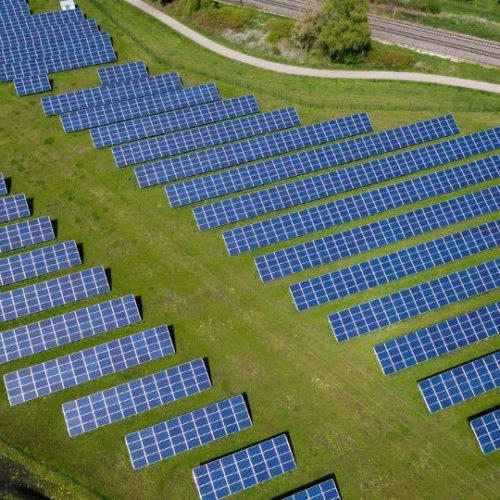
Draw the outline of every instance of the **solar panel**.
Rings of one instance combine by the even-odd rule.
[[[446,408],[470,399],[496,388],[500,386],[500,350],[493,353],[477,359],[421,381],[418,385],[424,399],[429,412],[434,413]]]
[[[23,248],[28,246],[53,240],[55,237],[54,231],[49,217],[40,217],[42,218],[31,219],[6,226],[0,227],[0,253],[2,253]]]
[[[341,498],[336,485],[335,481],[332,479],[328,479],[300,491],[292,495],[286,497],[282,500],[340,500]]]
[[[33,314],[42,311],[47,310],[107,292],[110,290],[105,271],[102,267],[94,267],[79,272],[30,285],[0,294],[0,323]]]
[[[5,179],[3,175],[4,174],[0,172],[0,195],[3,195],[8,194],[8,191]]]
[[[148,161],[153,159],[175,155],[194,150],[226,143],[262,134],[273,131],[285,129],[300,124],[300,119],[294,107],[277,110],[209,125],[202,128],[192,129],[165,136],[157,137],[137,142],[114,147],[112,151],[116,164],[120,167]]]
[[[374,351],[384,375],[389,375],[464,347],[496,335],[500,332],[500,303],[495,303],[444,321],[374,346]]]
[[[360,219],[423,200],[497,178],[500,170],[500,156],[497,155],[452,168],[394,184],[370,191],[326,203],[223,232],[225,243],[230,256],[322,230]]]
[[[148,96],[72,112],[61,115],[62,126],[66,132],[72,132],[109,124],[190,106],[218,100],[220,96],[214,83],[195,87],[184,88],[176,91]]]
[[[215,102],[145,117],[91,129],[90,133],[95,147],[99,148],[146,138],[212,123],[255,113],[259,111],[259,106],[253,94]]]
[[[429,241],[348,267],[290,285],[290,292],[298,311],[306,310],[341,298],[350,295],[419,273],[496,247],[500,244],[500,220],[483,224],[466,230]]]
[[[6,331],[0,332],[0,364],[71,343],[135,323],[142,320],[133,295],[130,295],[97,304]]]
[[[136,176],[141,187],[149,186],[213,171],[264,158],[320,144],[371,130],[371,125],[365,113],[318,123],[249,140],[234,144],[222,146],[206,151],[193,153],[172,159],[168,159],[141,166],[136,168]],[[176,205],[168,191],[172,206]]]
[[[29,216],[30,214],[30,210],[26,198],[24,194],[17,194],[0,199],[0,223],[1,223]]]
[[[332,314],[329,317],[329,323],[338,342],[344,341],[373,332],[382,328],[478,295],[494,289],[500,286],[500,259],[496,259],[414,286]]]
[[[142,60],[133,62],[101,68],[97,71],[101,84],[102,85],[113,85],[125,81],[134,81],[139,79],[148,77],[148,71],[146,65]]]
[[[484,454],[488,454],[499,449],[500,447],[500,408],[470,421],[470,424],[476,438],[481,449]]]
[[[175,352],[168,330],[162,327],[148,330],[63,356],[32,366],[5,374],[4,379],[10,406],[12,406],[32,400],[77,385],[153,360],[169,355]]]
[[[179,206],[240,191],[309,173],[379,154],[449,135],[459,131],[451,115],[435,119],[373,134],[279,158],[200,178],[166,187],[171,206]],[[354,131],[355,125],[344,125],[345,129]],[[351,133],[341,135],[336,138],[355,134]]]
[[[500,186],[495,186],[490,188],[409,212],[358,227],[260,256],[255,259],[258,272],[263,282],[265,282],[338,260],[350,256],[397,242],[408,238],[492,212],[500,209]]]
[[[169,403],[201,392],[211,388],[211,383],[208,372],[203,359],[201,358],[104,390],[64,404],[63,411],[69,435],[75,436]]]
[[[49,116],[112,103],[159,93],[173,91],[182,87],[181,79],[177,73],[168,73],[156,76],[144,78],[133,82],[126,81],[110,86],[98,87],[62,94],[46,97],[41,100],[45,115]]]
[[[291,448],[286,435],[282,434],[274,438],[262,442],[193,469],[193,474],[200,498],[204,500],[211,500],[225,497],[244,490],[268,480],[282,475],[295,469],[296,465]]]
[[[81,264],[81,258],[75,241],[68,241],[63,243],[58,243],[54,245],[7,257],[0,259],[0,286],[4,286],[72,267]]]
[[[195,208],[193,212],[199,228],[204,230],[262,215],[323,198],[428,169],[500,147],[500,127],[495,131],[494,129],[423,147],[388,157],[373,160],[369,162],[284,184],[238,196]],[[498,136],[496,142],[494,135]]]
[[[252,423],[243,395],[238,395],[191,412],[127,435],[125,439],[132,466],[136,470],[196,448],[251,427]]]

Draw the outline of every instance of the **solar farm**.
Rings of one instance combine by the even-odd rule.
[[[0,100],[2,165],[0,179],[0,421],[0,454],[43,467],[43,475],[60,486],[56,498],[267,498],[271,499],[410,498],[497,498],[500,481],[500,293],[500,150],[499,97],[472,92],[428,87],[424,110],[385,110],[377,99],[405,99],[409,91],[426,92],[416,85],[322,82],[265,73],[223,60],[186,41],[124,3],[84,0],[77,8],[58,12],[58,2],[0,0]],[[295,97],[300,85],[325,100],[318,106]],[[482,112],[459,108],[468,97],[486,103]]]

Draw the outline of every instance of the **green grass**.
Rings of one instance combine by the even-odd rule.
[[[270,498],[334,472],[345,498],[447,498],[460,499],[497,498],[499,455],[481,456],[466,419],[499,403],[497,393],[489,393],[437,415],[428,415],[417,389],[416,380],[500,348],[499,339],[492,339],[386,379],[381,373],[372,351],[373,344],[499,299],[494,292],[339,346],[332,337],[326,321],[327,312],[493,257],[493,251],[304,314],[295,313],[287,288],[292,278],[264,286],[257,277],[252,254],[229,258],[218,231],[199,233],[189,208],[170,210],[161,187],[139,191],[131,168],[116,169],[109,150],[94,150],[87,133],[65,135],[57,118],[44,118],[37,96],[16,99],[12,85],[0,86],[0,147],[3,173],[12,179],[12,192],[24,192],[34,199],[34,216],[49,215],[58,221],[58,241],[75,238],[84,245],[85,267],[103,265],[112,269],[113,292],[101,300],[131,292],[141,297],[144,311],[143,324],[0,366],[1,374],[165,322],[175,326],[176,355],[12,408],[0,397],[1,448],[51,483],[59,476],[63,490],[50,494],[58,497],[161,498],[184,499],[196,498],[190,470],[201,463],[284,431],[289,431],[298,464],[297,471],[242,494],[240,498]],[[176,35],[157,22],[121,2],[82,0],[80,6],[112,34],[121,62],[145,60],[154,74],[178,69],[186,85],[216,80],[224,98],[254,91],[264,110],[295,104],[305,123],[368,109],[376,131],[453,111],[464,134],[498,124],[500,97],[461,89],[392,82],[327,81],[270,74],[218,57]],[[68,439],[60,407],[64,402],[199,356],[208,357],[214,389],[76,438]],[[243,391],[248,395],[254,423],[252,429],[135,473],[131,470],[123,439],[126,433]],[[95,68],[54,75],[55,93],[99,84]],[[33,8],[57,8],[57,2],[32,1]],[[43,318],[46,314],[5,325],[3,329]],[[469,223],[440,231],[440,235],[474,225]],[[343,265],[362,260],[354,257]],[[317,273],[336,267],[324,266]],[[480,219],[492,220],[495,214]]]

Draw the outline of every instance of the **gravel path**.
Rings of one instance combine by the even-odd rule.
[[[179,33],[205,48],[225,57],[259,68],[276,72],[294,75],[338,79],[389,80],[439,84],[478,90],[500,94],[500,85],[491,83],[430,74],[403,72],[379,71],[350,71],[318,69],[284,64],[266,60],[251,56],[226,47],[207,38],[191,29],[154,7],[140,0],[124,0],[130,4],[145,12]]]

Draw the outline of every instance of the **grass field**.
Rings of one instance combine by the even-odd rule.
[[[294,308],[286,286],[294,281],[316,274],[312,271],[265,286],[259,280],[250,255],[229,259],[218,231],[199,233],[189,208],[170,210],[161,187],[139,191],[132,169],[116,169],[109,150],[96,152],[87,133],[64,135],[58,118],[44,118],[38,96],[16,99],[12,85],[0,86],[0,132],[1,170],[12,179],[12,192],[23,192],[34,199],[34,216],[48,215],[57,220],[59,241],[75,238],[84,246],[84,268],[102,264],[111,269],[113,292],[101,300],[128,293],[140,295],[145,319],[140,325],[0,366],[1,374],[165,322],[173,326],[178,354],[13,408],[8,406],[4,392],[0,400],[0,450],[25,464],[50,490],[51,496],[89,498],[189,499],[197,497],[190,470],[203,462],[288,430],[298,464],[297,471],[242,494],[240,498],[270,498],[334,472],[344,498],[451,498],[456,499],[497,498],[500,484],[500,455],[482,456],[469,428],[467,418],[499,404],[499,393],[494,391],[436,415],[428,414],[417,388],[417,380],[500,348],[500,340],[494,338],[389,378],[382,376],[371,348],[376,343],[499,299],[498,291],[341,345],[335,343],[326,321],[327,312],[495,257],[499,252],[490,252],[299,315]],[[216,56],[187,41],[123,2],[80,0],[82,9],[112,35],[121,63],[140,59],[148,63],[152,75],[177,69],[187,85],[215,80],[224,98],[254,92],[264,110],[295,104],[305,123],[368,109],[376,131],[453,111],[464,134],[499,124],[500,96],[445,87],[383,82],[330,81],[281,76],[259,71]],[[208,357],[214,389],[76,438],[68,438],[59,406],[64,402],[199,356]],[[254,424],[252,429],[137,472],[132,472],[123,438],[127,433],[240,392],[247,392]],[[95,68],[54,75],[55,93],[99,84]],[[499,217],[497,213],[432,234],[446,234]],[[57,9],[58,1],[30,1],[34,9]],[[45,317],[40,315],[7,325],[3,329]],[[366,259],[365,255],[343,261],[341,267]],[[317,274],[339,266],[334,265],[315,270]],[[382,255],[387,248],[369,254]]]

